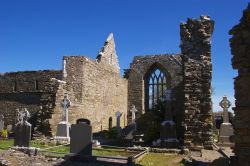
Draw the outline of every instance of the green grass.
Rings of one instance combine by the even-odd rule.
[[[181,156],[173,154],[163,153],[148,153],[150,154],[146,154],[145,156],[140,162],[136,163],[136,164],[144,166],[184,166],[181,162],[182,158]]]
[[[136,163],[136,164],[144,166],[185,166],[179,162],[183,159],[180,155],[169,154],[167,153],[150,153],[145,155],[145,156],[140,162]],[[102,147],[104,148],[94,148],[92,152],[93,155],[100,156],[109,156],[120,157],[118,156],[126,157],[138,154],[138,152],[127,152],[123,150],[125,149],[121,149],[106,147]],[[58,146],[60,147],[55,147],[42,152],[42,154],[52,156],[63,156],[69,153],[70,149],[69,150],[69,146]],[[8,139],[4,140],[0,139],[0,150],[6,150],[14,144],[14,140],[12,139]],[[48,144],[44,144],[43,142],[35,141],[31,141],[31,146],[34,147],[40,148],[41,150],[47,148],[55,146],[56,145]]]
[[[63,156],[69,153],[70,151],[70,150],[69,146],[62,146],[56,147],[55,145],[51,144],[46,144],[42,142],[32,140],[31,142],[31,146],[34,147],[39,148],[42,150],[47,148],[51,148],[45,151],[42,151],[42,154],[46,155],[55,156]],[[137,154],[137,152],[127,152],[123,150],[125,149],[110,148],[105,147],[101,148],[95,148],[92,150],[92,154],[98,156],[113,156],[120,157],[118,156],[126,157],[131,156]],[[0,149],[5,150],[9,149],[10,146],[11,148],[14,144],[14,140],[12,139],[8,139],[4,140],[0,140]]]
[[[14,140],[12,139],[0,139],[0,148],[1,150],[5,150],[10,149],[8,148],[14,145]]]

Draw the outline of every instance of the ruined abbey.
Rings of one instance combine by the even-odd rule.
[[[200,19],[189,19],[185,22],[180,24],[180,31],[181,41],[180,43],[181,53],[175,54],[163,54],[155,55],[135,56],[129,68],[125,70],[124,77],[120,77],[120,69],[114,41],[113,34],[110,34],[94,60],[84,56],[67,56],[63,57],[63,68],[60,70],[50,70],[26,71],[5,73],[0,75],[0,114],[4,115],[6,125],[15,125],[17,110],[22,108],[26,108],[30,111],[31,115],[30,121],[33,125],[34,129],[39,131],[46,135],[55,135],[57,125],[61,119],[61,108],[60,103],[63,97],[64,93],[68,93],[71,104],[69,111],[69,121],[73,123],[80,118],[85,118],[90,120],[93,128],[93,132],[99,132],[117,124],[115,115],[118,110],[121,114],[120,124],[122,128],[128,125],[131,121],[131,113],[129,110],[133,104],[138,111],[136,114],[136,118],[153,109],[157,109],[157,105],[165,99],[165,91],[171,89],[172,97],[171,101],[173,118],[176,124],[176,132],[178,140],[183,140],[182,144],[188,147],[192,147],[211,148],[213,141],[212,125],[211,92],[212,65],[211,62],[211,37],[213,32],[214,22],[207,16],[201,16]]]

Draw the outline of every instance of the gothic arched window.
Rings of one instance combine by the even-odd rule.
[[[156,68],[148,75],[146,87],[146,103],[148,110],[154,109],[158,107],[160,103],[164,101],[164,92],[166,91],[167,87],[167,81],[166,74],[163,72],[158,68]]]

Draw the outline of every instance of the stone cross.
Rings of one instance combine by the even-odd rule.
[[[17,117],[17,121],[19,121],[15,124],[14,131],[14,146],[25,147],[29,147],[31,138],[31,131],[32,125],[26,121],[30,118],[30,114],[26,108],[25,108],[21,111],[20,112],[18,108],[17,110],[18,112]]]
[[[28,112],[27,108],[23,108],[25,109],[23,111],[19,111],[19,109],[17,109],[18,114],[17,115],[17,124],[26,125],[24,124],[31,125],[27,122],[30,117],[30,113]]]
[[[4,117],[1,113],[0,116],[0,132],[4,127]]]
[[[219,104],[223,109],[223,123],[229,123],[228,110],[228,109],[231,105],[231,103],[227,98],[225,95],[222,100]]]
[[[69,99],[68,98],[68,94],[66,93],[64,94],[64,98],[61,103],[61,104],[63,111],[62,117],[62,121],[68,122],[68,108],[69,108],[71,103]]]
[[[120,117],[122,116],[122,112],[121,114],[118,110],[115,114],[116,118],[116,127],[119,128],[120,128]]]
[[[136,119],[135,115],[136,111],[137,113],[137,108],[136,110],[135,105],[132,105],[130,111],[132,114],[132,123],[135,123],[135,117]]]

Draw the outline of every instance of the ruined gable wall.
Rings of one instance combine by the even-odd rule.
[[[145,90],[146,76],[152,67],[153,66],[160,66],[164,71],[168,73],[167,79],[169,82],[168,88],[172,88],[172,93],[176,99],[173,103],[174,116],[175,116],[177,123],[177,136],[181,137],[182,130],[181,123],[184,117],[183,112],[184,112],[182,106],[183,101],[182,92],[182,68],[181,57],[182,56],[178,55],[163,54],[161,55],[136,56],[130,66],[130,70],[128,71],[128,75],[125,77],[128,77],[128,108],[130,108],[133,103],[138,111],[136,114],[136,118],[138,118],[145,113]],[[128,112],[129,116],[128,117],[128,121],[131,122],[131,114],[132,113]]]
[[[250,106],[250,92],[249,88],[250,82],[250,3],[247,8],[243,13],[243,17],[241,19],[239,24],[233,27],[230,31],[232,37],[230,40],[231,52],[233,56],[232,59],[232,64],[233,68],[238,70],[238,75],[235,79],[234,83],[235,93],[235,100],[236,98],[235,105],[236,107],[233,108],[235,115],[233,124],[235,136],[235,143],[234,152],[238,162],[233,165],[250,165]]]
[[[121,127],[124,127],[126,124],[127,108],[127,80],[120,77],[119,73],[113,70],[113,67],[107,64],[103,63],[98,63],[97,61],[91,60],[85,57],[76,57],[69,56],[71,57],[63,57],[66,61],[66,67],[67,77],[64,79],[67,83],[68,89],[70,92],[69,97],[72,103],[72,107],[70,107],[69,112],[69,119],[71,123],[75,123],[78,118],[86,118],[90,120],[93,128],[93,132],[101,131],[101,125],[103,130],[108,128],[108,120],[111,116],[113,120],[113,126],[115,126],[116,122],[115,112],[119,111],[123,113],[121,120]]]
[[[196,147],[212,148],[213,138],[212,125],[212,113],[211,90],[212,69],[211,58],[211,37],[213,30],[213,26],[214,22],[210,20],[210,18],[202,15],[200,19],[188,19],[186,23],[182,23],[180,26],[181,42],[180,46],[182,51],[183,56],[183,71],[184,77],[183,81],[184,87],[184,93],[185,101],[184,99],[185,119],[184,124],[186,129],[185,134],[184,141],[185,145],[191,148]]]
[[[33,128],[34,127],[40,123],[38,119],[38,115],[41,114],[41,109],[43,105],[47,105],[48,109],[46,110],[47,114],[43,116],[49,118],[52,111],[54,104],[54,99],[56,86],[51,82],[51,78],[61,78],[61,71],[51,71],[47,70],[45,71],[33,71],[15,72],[2,74],[0,77],[0,114],[3,114],[5,117],[5,125],[11,125],[15,124],[17,112],[16,109],[27,108],[30,113],[31,113],[31,117],[29,121],[33,124]],[[48,122],[44,122],[38,125],[44,126],[44,124]],[[13,86],[16,81],[16,88]],[[46,102],[42,99],[46,98]]]

